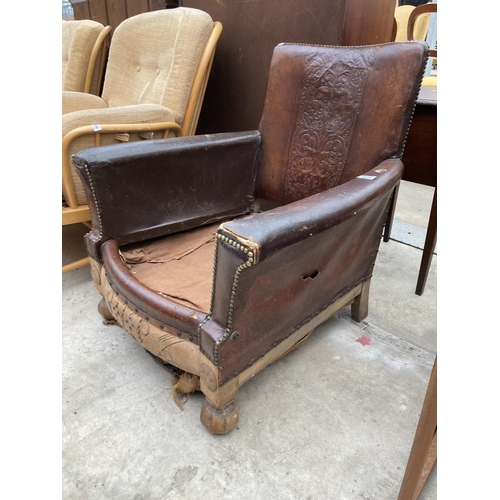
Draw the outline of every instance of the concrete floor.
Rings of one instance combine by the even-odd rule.
[[[400,488],[436,352],[437,338],[436,254],[423,296],[414,294],[433,189],[403,181],[400,191],[392,240],[381,244],[372,281],[369,317],[361,324],[354,323],[346,310],[322,325],[302,347],[270,366],[241,388],[238,397],[241,407],[239,426],[225,436],[211,436],[198,421],[203,395],[191,394],[182,412],[173,401],[170,388],[171,374],[153,361],[138,343],[117,326],[104,325],[97,309],[99,298],[87,267],[62,275],[63,324],[62,443],[62,498],[70,500],[117,499],[122,500],[273,499],[396,500]],[[63,264],[84,256],[82,226],[63,227]],[[436,464],[419,499],[437,499],[437,468]],[[369,343],[359,341],[362,336],[369,338]]]

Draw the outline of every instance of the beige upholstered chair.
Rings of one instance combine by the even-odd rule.
[[[112,37],[103,88],[102,97],[78,92],[63,92],[62,142],[63,224],[88,223],[91,218],[86,196],[82,184],[71,163],[71,158],[74,153],[90,147],[116,143],[177,136],[194,135],[218,39],[222,30],[221,23],[213,21],[209,15],[201,10],[179,7],[140,14],[127,19],[116,28]],[[63,272],[86,265],[88,261],[84,260],[63,267]]]
[[[91,93],[96,95],[100,94],[104,72],[104,68],[107,55],[107,47],[112,26],[106,26],[91,20],[62,20],[62,91],[69,91]]]
[[[396,7],[394,17],[395,28],[394,30],[393,41],[404,41],[408,40],[407,36],[408,20],[413,11],[416,7],[412,5],[404,5]],[[429,24],[430,15],[427,12],[427,14],[420,16],[414,28],[413,40],[420,40],[425,41]]]
[[[423,19],[427,19],[427,24],[428,24],[431,13],[437,13],[437,2],[433,2],[431,3],[423,4],[416,7],[412,10],[408,18],[407,29],[407,40],[417,40],[421,39],[420,27]],[[437,87],[437,76],[432,76],[430,75],[423,78],[422,86]],[[430,49],[430,55],[433,59],[433,63],[437,65],[437,47]]]

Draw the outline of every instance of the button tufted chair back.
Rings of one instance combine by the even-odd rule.
[[[154,104],[161,105],[171,110],[177,123],[182,124],[191,89],[184,84],[193,81],[203,52],[214,26],[213,21],[208,14],[200,10],[177,7],[179,8],[154,11],[134,16],[122,22],[116,29],[113,35],[102,96],[109,107],[116,107],[140,104]]]
[[[106,40],[111,30],[110,26],[104,26],[97,22],[90,20],[67,21],[63,19],[62,24],[62,90],[66,91],[98,93],[102,83],[103,65],[106,54]]]

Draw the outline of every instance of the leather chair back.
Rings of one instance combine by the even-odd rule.
[[[339,47],[334,48],[281,44],[274,50],[262,119],[259,127],[262,137],[262,155],[258,171],[256,197],[282,204],[299,200],[334,187],[362,174],[385,159],[401,157],[415,102],[422,80],[425,58],[415,56],[415,52],[425,52],[425,45],[406,43],[404,47],[387,44],[367,46],[363,48]],[[408,73],[413,84],[408,86]]]

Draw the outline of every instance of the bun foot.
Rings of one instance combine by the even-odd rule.
[[[115,320],[104,298],[101,298],[101,299],[98,305],[98,311],[104,319],[105,323],[109,323],[114,324]]]
[[[215,408],[205,399],[202,405],[200,419],[202,424],[213,434],[225,434],[232,430],[237,424],[239,420],[239,404],[235,399],[224,408]]]

